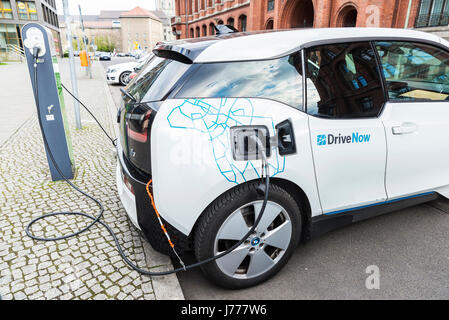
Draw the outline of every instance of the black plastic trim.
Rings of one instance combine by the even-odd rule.
[[[343,213],[331,215],[323,215],[312,217],[311,226],[312,224],[311,233],[312,239],[328,232],[342,227],[356,222],[361,221],[392,212],[420,204],[435,200],[440,196],[436,192],[432,192],[402,200],[394,201],[378,205],[369,206],[365,208],[355,210]]]

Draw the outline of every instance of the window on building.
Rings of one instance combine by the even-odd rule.
[[[0,24],[0,48],[1,50],[5,50],[8,44],[19,46],[20,42],[17,27],[16,25],[8,24]]]
[[[269,11],[273,11],[274,9],[275,1],[273,0],[268,0],[267,9]]]
[[[42,4],[41,5],[44,18],[44,21],[48,23],[49,23],[48,14],[48,8]]]
[[[387,82],[387,86],[390,99],[398,101],[426,101],[430,100],[445,101],[449,101],[449,53],[441,49],[429,45],[406,42],[377,42],[376,46],[380,56],[384,75]]]
[[[422,27],[445,26],[449,25],[449,0],[421,0],[421,1],[415,25],[417,28]]]
[[[8,0],[0,0],[0,18],[7,19],[12,19],[13,17],[13,15],[10,1]]]
[[[38,20],[36,7],[34,2],[30,1],[17,1],[17,7],[18,15],[20,20]]]
[[[360,42],[318,46],[307,50],[306,56],[307,62],[307,112],[314,116],[326,118],[355,118],[374,117],[379,114],[385,101],[381,78],[378,68],[374,49],[369,42]]]
[[[298,52],[289,56],[273,60],[240,62],[216,63],[204,64],[200,65],[198,69],[179,91],[176,98],[227,98],[240,97],[263,98],[274,100],[284,103],[296,108],[301,109],[303,105],[301,61],[301,57]]]
[[[241,15],[239,18],[239,31],[243,32],[247,31],[247,19],[246,15]]]
[[[203,36],[207,36],[207,27],[208,26],[204,25],[202,27],[202,34]]]
[[[215,33],[215,27],[214,23],[210,23],[209,26],[209,33],[210,35],[214,35]]]
[[[228,17],[227,24],[228,25],[234,26],[235,22],[234,23],[234,18],[230,17],[229,19]]]

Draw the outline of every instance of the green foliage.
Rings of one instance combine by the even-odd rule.
[[[110,42],[110,40],[108,37],[104,36],[99,36],[95,38],[95,44],[97,47],[97,51],[106,52],[113,52],[115,48],[114,44]]]
[[[78,44],[77,40],[73,39],[72,40],[72,46],[74,51],[79,51]]]

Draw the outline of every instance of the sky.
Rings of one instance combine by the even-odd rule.
[[[119,0],[68,0],[69,6],[70,14],[79,14],[78,5],[81,4],[82,13],[87,15],[98,14],[102,10],[130,10],[137,6],[150,10],[155,10],[155,0],[125,0],[127,1]],[[56,0],[58,14],[63,14],[62,0]]]

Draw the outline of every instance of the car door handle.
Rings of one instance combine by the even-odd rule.
[[[418,128],[416,124],[412,123],[404,123],[400,126],[398,126],[392,127],[392,131],[394,135],[400,135],[411,134],[415,132],[417,132]]]

